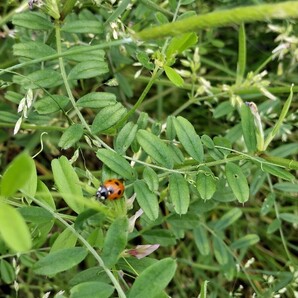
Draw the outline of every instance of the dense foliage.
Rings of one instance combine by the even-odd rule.
[[[5,1],[1,2],[0,121],[1,156],[0,214],[0,297],[146,297],[298,297],[297,246],[297,172],[298,168],[297,101],[298,29],[295,23],[298,13],[298,2],[217,0],[211,1],[177,0],[162,1],[154,0],[129,1],[97,0],[34,0],[28,1]],[[98,200],[95,191],[108,179],[117,179],[126,186],[124,196],[115,200]]]

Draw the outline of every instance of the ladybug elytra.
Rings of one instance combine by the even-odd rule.
[[[116,179],[108,179],[110,180],[106,180],[98,189],[96,193],[96,197],[101,200],[107,200],[105,199],[112,200],[119,199],[123,194],[125,189],[124,185],[120,180]]]

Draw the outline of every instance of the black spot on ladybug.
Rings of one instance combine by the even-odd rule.
[[[119,196],[122,192],[120,189],[118,192],[118,194]]]

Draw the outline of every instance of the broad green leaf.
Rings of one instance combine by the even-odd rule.
[[[281,226],[281,221],[278,219],[274,219],[270,224],[267,229],[267,234],[271,234],[278,230]]]
[[[143,178],[146,183],[151,191],[153,192],[157,192],[159,187],[159,179],[157,174],[153,169],[149,167],[145,167],[143,173]]]
[[[294,181],[295,179],[295,178],[291,173],[280,167],[275,166],[267,164],[262,164],[262,169],[263,171],[280,178],[285,179],[283,180]]]
[[[237,208],[233,208],[225,214],[215,223],[214,228],[216,230],[223,230],[234,223],[235,222],[241,217],[242,213],[241,209]]]
[[[80,140],[83,134],[83,126],[80,124],[73,124],[65,130],[60,139],[58,145],[59,146],[65,150],[71,147],[77,142]]]
[[[166,53],[167,58],[170,59],[178,54],[180,54],[184,51],[197,43],[198,39],[196,33],[192,32],[191,33],[187,33],[182,35],[177,36],[171,39],[167,48]]]
[[[138,51],[136,55],[136,57],[141,64],[146,68],[150,70],[153,70],[154,69],[154,65],[151,61],[150,63],[150,58],[148,56],[146,52],[142,51]]]
[[[75,19],[77,20],[72,20],[67,22],[63,25],[61,30],[66,32],[73,33],[85,33],[89,34],[91,33],[95,34],[99,34],[103,32],[103,23],[93,20],[79,20]]]
[[[54,210],[56,209],[55,203],[51,194],[51,193],[47,187],[42,181],[38,179],[37,184],[37,191],[35,197],[37,200],[45,204],[49,207]]]
[[[67,55],[65,57],[68,59],[73,60],[78,62],[89,61],[91,60],[90,57],[92,57],[92,60],[104,61],[105,61],[105,51],[101,49],[100,48],[99,50],[97,46],[83,45],[79,45],[69,48],[71,49],[66,50]],[[88,53],[88,55],[86,55],[86,50]]]
[[[185,230],[189,229],[193,229],[197,227],[200,224],[198,215],[197,214],[187,213],[189,214],[177,215],[179,214],[174,214],[168,217],[167,222],[174,227],[180,229],[185,229]]]
[[[65,156],[63,156],[58,159],[54,159],[52,162],[52,169],[55,183],[61,195],[69,207],[77,213],[81,213],[84,209],[84,204],[82,200],[83,195],[79,179],[76,173],[71,165]]]
[[[95,266],[97,267],[92,267],[82,271],[79,271],[74,277],[69,280],[69,284],[70,286],[74,286],[79,284],[81,283],[93,281],[100,282],[105,282],[105,283],[109,282],[109,278],[105,272],[100,266]]]
[[[129,293],[128,298],[155,298],[169,283],[173,277],[175,273],[177,267],[176,263],[173,259],[169,258],[164,259],[159,261],[149,267],[142,272],[136,279],[131,288]]]
[[[201,140],[204,146],[205,146],[209,149],[214,149],[214,145],[215,147],[213,140],[207,135],[202,135]]]
[[[249,108],[246,104],[242,104],[242,105],[240,109],[241,123],[244,140],[247,148],[248,152],[255,152],[256,150],[257,143],[256,136],[255,131],[256,133],[256,127],[254,122],[254,118]]]
[[[140,180],[138,180],[134,182],[134,189],[136,194],[136,198],[140,206],[149,219],[152,221],[156,220],[158,217],[159,211],[159,207],[158,200],[155,194],[150,190],[145,182]]]
[[[71,70],[68,75],[68,80],[73,80],[86,79],[95,77],[100,76],[108,72],[109,71],[107,63],[102,61],[94,60],[90,60],[92,61],[87,61],[81,62],[74,66]]]
[[[15,268],[13,268],[12,264],[11,264],[4,259],[1,259],[0,262],[0,271],[1,281],[2,281],[6,284],[12,284],[16,278]]]
[[[0,202],[0,233],[1,237],[9,248],[16,252],[21,252],[29,250],[32,246],[31,237],[29,230],[23,218],[17,210],[9,205]]]
[[[105,283],[97,281],[89,281],[87,282],[81,283],[77,285],[70,289],[70,298],[83,298],[81,297],[87,298],[91,298],[98,297],[98,296],[100,292],[100,298],[106,298],[111,297],[111,296],[114,291],[114,287],[107,283]]]
[[[98,113],[93,121],[91,128],[92,133],[95,134],[100,133],[112,127],[125,115],[126,111],[126,110],[121,103],[116,103],[115,105],[111,105],[107,106],[104,108]]]
[[[170,143],[168,146],[168,147],[171,152],[172,157],[174,161],[174,164],[178,164],[179,165],[183,164],[185,159],[183,154],[176,144]]]
[[[203,162],[204,158],[203,146],[202,145],[200,137],[196,133],[194,128],[190,122],[186,119],[180,116],[179,116],[174,120],[175,127],[177,134],[179,140],[186,151],[191,157],[200,162]]]
[[[176,244],[176,239],[174,235],[170,230],[162,229],[149,229],[151,230],[144,231],[142,234],[142,236],[146,242],[147,243],[151,244],[155,244],[157,243],[161,246],[172,246]]]
[[[226,172],[226,176],[228,183],[232,190],[235,196],[240,203],[242,203],[246,202],[249,198],[249,189],[247,181],[245,176],[243,173],[241,168],[237,165],[231,162],[230,162],[226,164],[226,169],[225,167]]]
[[[206,229],[201,225],[200,225],[193,230],[193,232],[195,243],[201,255],[206,256],[210,254],[210,247]]]
[[[207,200],[211,199],[216,190],[216,181],[214,176],[210,168],[206,167],[201,167],[197,175],[196,182],[196,187],[200,195],[203,200]]]
[[[15,26],[26,27],[24,28],[35,30],[46,30],[53,29],[54,27],[53,23],[51,22],[47,16],[39,12],[24,12],[15,14],[12,21]]]
[[[27,41],[29,42],[15,44],[13,47],[13,52],[14,56],[20,56],[28,58],[35,59],[44,57],[56,54],[57,52],[51,47],[43,43],[36,41]]]
[[[46,96],[42,98],[37,100],[34,105],[34,106],[36,110],[39,114],[48,114],[63,110],[69,102],[69,98],[65,96],[61,95],[53,95],[49,96]]]
[[[234,108],[231,104],[230,101],[223,101],[225,102],[221,102],[214,110],[213,113],[213,117],[216,119],[220,118],[230,113],[234,110]]]
[[[56,239],[52,245],[51,250],[50,248],[50,253],[63,249],[75,247],[75,246],[77,242],[77,237],[71,230],[66,228],[63,232],[59,234],[59,235]]]
[[[162,13],[158,11],[158,12],[155,13],[154,16],[158,23],[160,24],[164,24],[169,23],[169,21],[166,16]]]
[[[217,236],[213,235],[212,238],[214,253],[216,259],[220,265],[224,265],[228,263],[229,259],[229,254],[225,245],[222,239],[218,238]]]
[[[169,116],[167,117],[166,126],[166,135],[167,139],[172,140],[174,140],[176,136],[176,131],[174,126],[174,122],[175,118],[174,116]]]
[[[33,269],[35,274],[48,275],[54,275],[60,272],[66,271],[66,270],[70,269],[84,260],[89,252],[85,248],[81,247],[74,247],[70,248],[63,249],[50,253],[38,261],[34,264]]]
[[[33,159],[26,153],[22,153],[16,157],[9,165],[3,175],[1,181],[1,195],[6,196],[12,196],[17,190],[21,189],[25,189],[28,191],[28,195],[34,195],[36,190],[37,182],[37,177],[35,165]]]
[[[115,105],[116,103],[116,97],[113,93],[103,92],[92,92],[85,95],[79,99],[75,104],[79,107],[84,107],[97,109],[98,108],[103,108],[110,105]]]
[[[118,152],[120,154],[124,154],[131,144],[135,138],[137,132],[138,126],[132,122],[129,122],[125,124],[119,132],[115,140],[115,145],[114,147],[117,153]]]
[[[175,209],[176,213],[180,214],[186,214],[188,210],[190,201],[190,195],[189,190],[188,183],[184,177],[181,174],[177,173],[171,173],[169,181],[169,185],[170,197]]]
[[[115,219],[109,228],[105,238],[102,252],[101,256],[103,260],[106,267],[110,268],[114,266],[117,262],[125,248],[127,243],[128,231],[128,219],[125,217],[120,217]]]
[[[297,214],[287,213],[280,213],[279,218],[287,222],[295,224],[298,224],[298,218]]]
[[[99,149],[96,154],[97,157],[109,168],[114,172],[118,174],[125,179],[130,180],[134,179],[136,177],[136,173],[134,168],[132,168],[126,159],[117,153],[107,149]]]
[[[31,222],[37,224],[45,223],[50,221],[53,220],[53,215],[48,211],[47,210],[40,207],[34,206],[25,206],[18,209],[18,210],[23,217],[27,222]]]
[[[275,200],[275,193],[269,193],[267,197],[265,199],[262,205],[260,213],[264,216],[265,215],[273,208]]]
[[[273,187],[278,190],[285,192],[296,193],[298,193],[298,184],[291,183],[287,182],[283,182],[279,183],[275,183]]]
[[[259,242],[260,240],[259,236],[256,234],[248,234],[238,239],[231,244],[230,247],[233,249],[237,249],[248,248],[248,247],[253,245]]]
[[[16,83],[23,85],[25,89],[50,88],[55,87],[61,85],[63,80],[60,73],[51,69],[42,69],[31,73],[24,78],[20,78],[22,79]],[[15,82],[15,77],[14,80]]]
[[[168,66],[164,66],[164,69],[166,74],[168,78],[172,83],[178,87],[182,87],[184,85],[184,81],[182,77],[172,68]]]
[[[139,130],[137,133],[137,140],[140,145],[143,149],[150,157],[154,159],[155,162],[167,168],[172,168],[173,166],[173,161],[170,150],[169,149],[165,143],[159,138],[151,133],[145,130]]]

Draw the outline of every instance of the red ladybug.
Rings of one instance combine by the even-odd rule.
[[[96,197],[101,200],[107,200],[105,199],[111,200],[120,199],[123,194],[125,188],[123,183],[120,180],[116,179],[108,179],[110,180],[106,180],[98,189],[96,193]]]

